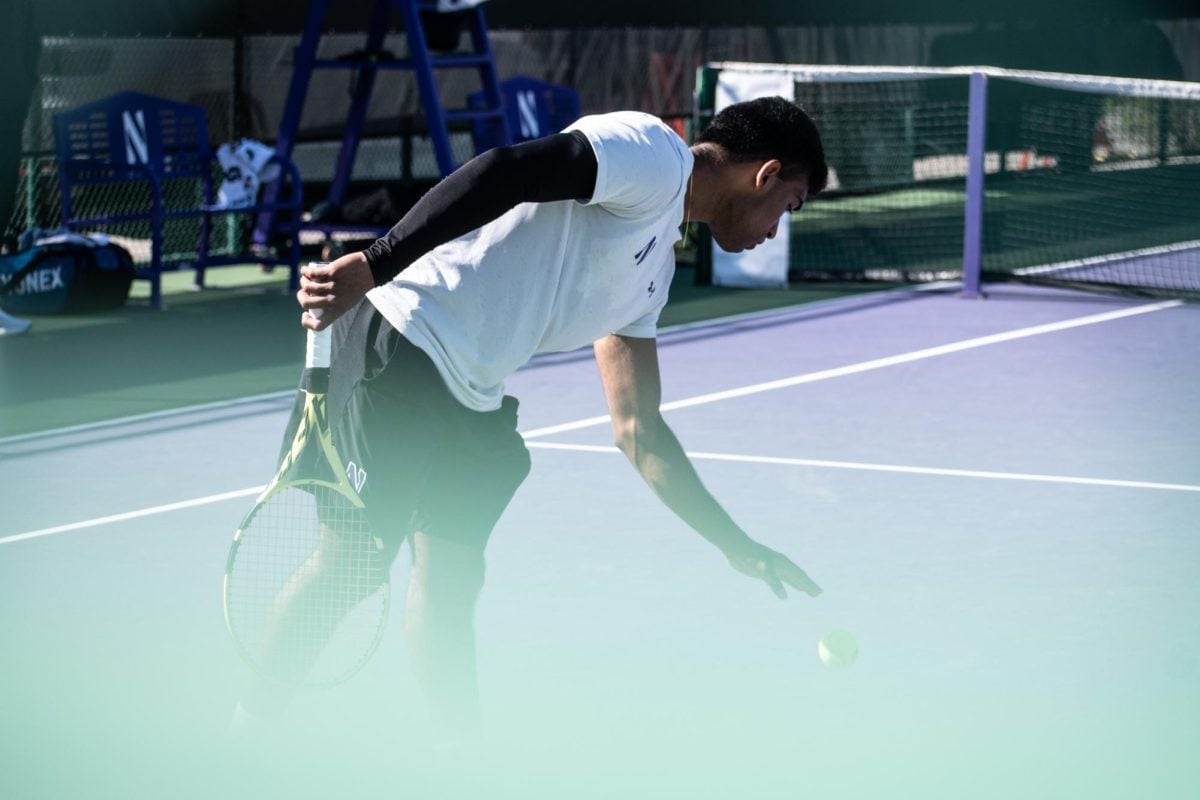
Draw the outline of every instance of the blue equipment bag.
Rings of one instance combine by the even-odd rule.
[[[75,235],[42,242],[13,254],[0,256],[0,309],[18,315],[85,313],[122,307],[128,297],[135,271],[130,253],[120,246]]]

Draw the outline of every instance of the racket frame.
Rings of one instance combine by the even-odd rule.
[[[254,670],[262,669],[237,632],[231,592],[231,580],[239,551],[254,517],[273,496],[289,488],[323,488],[338,493],[359,511],[365,511],[365,504],[352,486],[341,458],[333,444],[326,414],[325,393],[306,390],[301,420],[289,449],[276,473],[239,524],[227,555],[222,587],[223,609],[226,627],[241,659]],[[304,683],[301,688],[328,688],[343,682],[359,672],[373,656],[383,638],[390,606],[390,565],[381,564],[382,581],[375,593],[380,594],[381,607],[378,624],[373,638],[356,663],[331,680]],[[288,475],[295,463],[310,446],[313,436],[335,480],[307,479],[288,479]],[[306,371],[329,369],[328,330],[319,332],[309,331],[306,359]],[[378,554],[383,554],[384,542],[372,532],[372,540]]]

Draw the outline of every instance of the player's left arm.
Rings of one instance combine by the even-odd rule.
[[[466,163],[427,192],[390,231],[361,253],[351,253],[328,264],[302,267],[298,303],[306,310],[323,309],[321,320],[305,314],[302,324],[315,330],[324,329],[374,287],[388,282],[416,259],[438,246],[491,222],[519,204],[590,199],[596,187],[598,162],[585,134],[573,130],[510,146],[494,148]]]
[[[661,384],[655,339],[611,335],[596,342],[594,348],[618,446],[656,494],[676,515],[722,552],[733,567],[744,574],[763,580],[779,598],[786,597],[785,585],[815,597],[822,591],[802,569],[785,556],[751,539],[732,519],[705,487],[683,448],[661,415]]]

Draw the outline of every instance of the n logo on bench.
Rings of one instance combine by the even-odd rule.
[[[122,112],[122,124],[123,128],[127,163],[132,164],[138,163],[145,164],[149,161],[146,125],[143,111],[139,110],[134,112],[126,111]]]
[[[516,93],[517,104],[521,136],[526,139],[537,138],[541,136],[537,105],[537,94],[533,91],[524,91]]]

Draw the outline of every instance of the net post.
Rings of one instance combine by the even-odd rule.
[[[963,254],[963,297],[976,299],[981,297],[982,245],[982,236],[986,150],[985,136],[987,96],[987,74],[977,71],[971,73],[969,86],[967,167]]]

